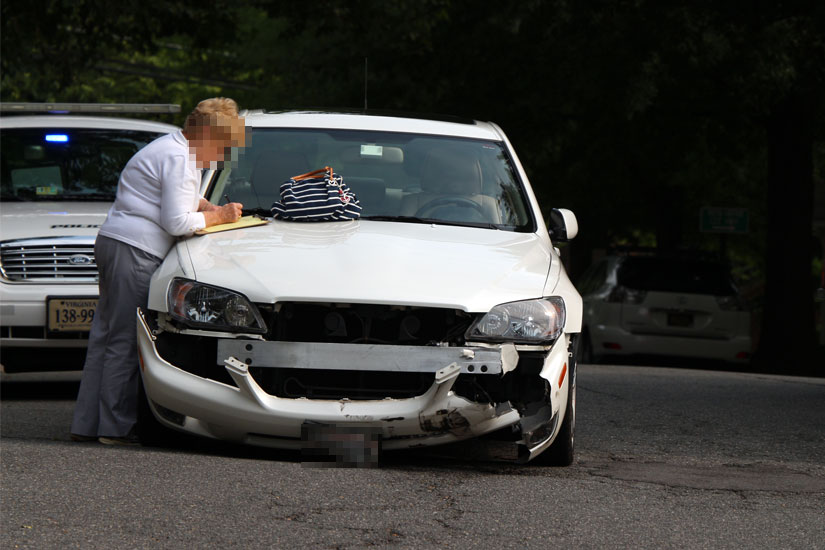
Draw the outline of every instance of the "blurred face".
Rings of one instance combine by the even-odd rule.
[[[220,139],[217,132],[209,126],[196,128],[193,136],[189,139],[190,149],[190,154],[193,154],[198,168],[203,169],[214,169],[218,167],[218,163],[222,162],[227,159],[232,145],[231,140],[227,139]]]
[[[212,125],[196,126],[189,129],[186,134],[190,147],[190,154],[194,156],[198,169],[217,169],[224,161],[229,160],[232,147],[244,147],[243,133],[233,132],[227,122],[212,121],[218,127]],[[243,121],[233,120],[231,123],[236,125],[240,123],[242,128]]]

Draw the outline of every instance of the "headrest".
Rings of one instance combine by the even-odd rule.
[[[253,184],[260,185],[272,184],[278,187],[282,183],[294,176],[305,173],[310,170],[309,164],[305,156],[300,153],[282,151],[263,153],[258,159],[253,170],[251,177]]]
[[[432,149],[425,157],[421,177],[421,184],[422,190],[432,193],[463,195],[475,195],[481,193],[482,183],[480,164],[476,156],[465,150],[449,148]]]

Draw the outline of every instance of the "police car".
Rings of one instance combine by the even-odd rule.
[[[115,196],[120,171],[136,151],[159,136],[178,130],[173,124],[115,116],[136,113],[159,115],[179,112],[179,105],[133,104],[65,104],[3,103],[0,119],[0,192],[0,343],[3,372],[81,368],[98,296],[97,271],[93,250],[95,237]]]

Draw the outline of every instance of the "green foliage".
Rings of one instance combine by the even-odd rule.
[[[213,9],[203,9],[202,3],[189,0],[172,2],[148,1],[107,2],[91,0],[29,2],[18,0],[7,0],[0,5],[3,23],[0,92],[3,101],[140,102],[176,102],[190,105],[201,98],[219,93],[234,82],[214,77],[213,67],[226,67],[227,52],[222,50],[222,41],[233,35],[215,31],[236,26],[232,3],[222,0],[210,3]]]

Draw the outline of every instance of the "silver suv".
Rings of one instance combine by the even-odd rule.
[[[157,137],[178,130],[176,126],[152,121],[73,113],[78,110],[85,113],[172,113],[180,111],[178,105],[9,104],[2,104],[3,115],[0,119],[0,189],[2,196],[0,227],[0,339],[2,368],[5,372],[81,368],[88,336],[98,297],[97,272],[93,248],[95,237],[114,198],[120,172],[135,152]]]
[[[747,363],[751,356],[750,314],[735,285],[726,266],[718,262],[692,258],[643,255],[609,255],[592,265],[577,282],[584,304],[580,357],[581,362],[596,362],[607,357],[648,355],[718,360],[735,363]]]

